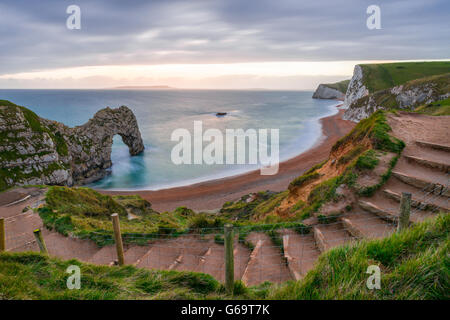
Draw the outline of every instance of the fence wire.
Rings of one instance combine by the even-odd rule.
[[[357,240],[367,238],[380,238],[395,232],[398,223],[399,209],[399,202],[397,207],[382,207],[393,215],[394,219],[387,219],[372,213],[357,209],[329,219],[325,222],[317,221],[311,226],[306,226],[296,222],[286,222],[270,224],[234,226],[234,275],[236,280],[241,280],[248,285],[256,285],[266,281],[281,282],[292,279],[300,279],[312,268],[320,253],[338,245],[349,244]],[[180,233],[172,234],[161,228],[161,232],[151,234],[123,233],[125,264],[134,265],[139,268],[199,272],[208,273],[223,283],[225,276],[225,252],[223,227],[187,229]],[[41,228],[50,255],[66,259],[74,258],[87,262],[102,265],[116,265],[118,260],[113,233],[91,232],[88,239],[71,238],[43,228],[42,222],[37,214],[32,212],[26,212],[5,219],[6,237],[6,250],[11,252],[40,251],[33,232],[19,232],[17,230]],[[446,172],[447,185],[431,183],[414,192],[410,216],[438,211],[436,203],[448,210],[448,190],[449,174]]]

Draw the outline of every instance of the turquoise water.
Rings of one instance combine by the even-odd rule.
[[[6,99],[29,108],[42,117],[59,121],[71,126],[84,124],[98,110],[107,106],[114,107],[125,105],[132,109],[137,118],[146,149],[144,153],[135,157],[130,157],[127,148],[118,135],[114,138],[111,175],[91,185],[96,188],[126,190],[145,189],[155,190],[168,187],[179,186],[233,175],[256,169],[258,165],[174,165],[171,160],[171,150],[177,143],[170,140],[172,131],[178,128],[186,128],[192,133],[194,121],[202,120],[204,131],[209,128],[216,128],[225,133],[225,129],[279,129],[280,143],[280,160],[285,160],[301,153],[314,145],[322,135],[319,118],[337,113],[335,101],[311,99],[312,91],[252,91],[230,90],[33,90],[0,90],[0,99]],[[215,112],[227,112],[226,117],[216,117]]]

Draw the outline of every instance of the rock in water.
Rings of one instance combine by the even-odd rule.
[[[99,111],[86,124],[72,128],[58,122],[40,118],[35,113],[24,107],[18,106],[8,101],[0,100],[0,190],[17,185],[42,184],[71,186],[75,184],[84,184],[103,178],[107,173],[107,169],[112,166],[111,157],[111,149],[114,135],[119,134],[127,146],[131,155],[136,155],[144,151],[144,146],[135,116],[131,110],[124,106],[115,109],[105,108]]]

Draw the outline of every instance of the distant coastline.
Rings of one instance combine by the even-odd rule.
[[[120,86],[114,87],[111,89],[124,90],[130,90],[128,89],[137,90],[146,90],[165,89],[176,89],[176,88],[165,85],[156,85],[154,86]]]

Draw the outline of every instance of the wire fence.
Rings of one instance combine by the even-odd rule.
[[[268,224],[233,226],[233,274],[235,280],[241,280],[247,285],[255,285],[268,281],[277,283],[292,279],[300,279],[312,268],[320,253],[338,245],[348,244],[366,238],[380,238],[395,232],[399,224],[400,200],[397,206],[382,207],[393,215],[394,219],[386,219],[382,216],[358,208],[342,214],[328,217],[325,221],[319,220],[307,225],[297,222],[287,222]],[[226,250],[224,228],[220,226],[207,228],[190,228],[181,232],[160,228],[159,232],[150,234],[122,233],[124,258],[125,264],[135,266],[139,268],[201,272],[209,274],[221,282],[225,281],[226,270],[225,255]],[[49,254],[65,259],[75,258],[87,262],[102,265],[117,265],[119,260],[113,232],[91,232],[88,239],[66,237],[56,232],[44,229],[41,220],[37,214],[31,211],[4,218],[6,250],[11,252],[40,251],[39,241],[31,231],[40,228]],[[448,181],[446,185],[430,183],[414,192],[410,216],[448,209]],[[449,182],[449,173],[445,177]],[[30,232],[19,232],[26,229]]]

